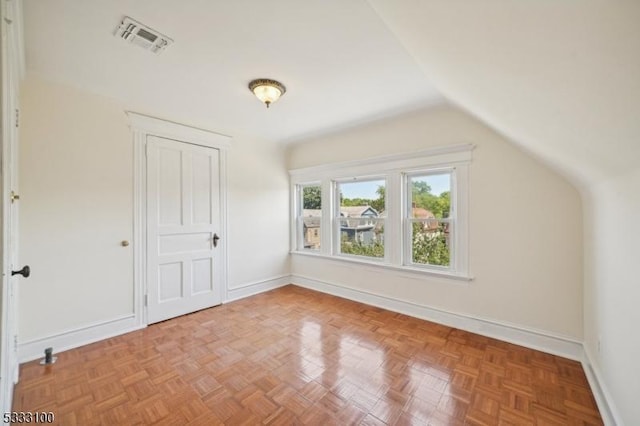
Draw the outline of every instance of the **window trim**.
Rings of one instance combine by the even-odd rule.
[[[471,144],[459,144],[406,153],[290,170],[291,194],[297,194],[291,197],[291,217],[295,218],[300,199],[297,192],[300,185],[316,185],[320,182],[322,193],[321,244],[320,250],[297,250],[297,220],[291,220],[291,254],[309,256],[377,267],[392,271],[407,272],[409,276],[434,276],[459,280],[473,280],[469,270],[469,238],[468,234],[469,216],[468,190],[469,186],[469,168],[475,146]],[[451,193],[453,210],[450,215],[455,213],[456,217],[450,268],[444,269],[435,265],[406,264],[406,220],[407,192],[405,185],[408,176],[435,174],[439,171],[453,170]],[[336,202],[337,182],[361,181],[386,179],[385,257],[382,259],[340,254],[336,249],[335,220],[336,209],[339,209],[339,202]]]

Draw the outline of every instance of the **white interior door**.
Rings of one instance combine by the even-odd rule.
[[[220,152],[216,149],[148,135],[146,148],[147,157],[147,323],[153,323],[220,304],[222,300],[222,266],[219,241],[221,229],[220,198]]]
[[[0,235],[2,243],[1,265],[0,322],[1,335],[0,342],[0,409],[4,412],[10,411],[14,384],[18,381],[19,367],[17,353],[18,333],[17,318],[19,274],[12,274],[12,270],[23,269],[18,264],[18,221],[18,198],[17,194],[18,158],[18,77],[13,20],[13,14],[9,4],[2,1],[2,53],[1,57],[2,79],[2,145],[0,153],[1,177],[2,181],[0,207],[1,214]],[[23,270],[27,277],[27,272]]]

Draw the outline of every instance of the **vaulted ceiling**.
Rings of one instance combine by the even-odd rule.
[[[510,138],[525,149],[550,163],[581,187],[589,186],[606,177],[624,173],[639,167],[640,153],[640,1],[512,1],[504,0],[472,2],[408,0],[369,0],[372,6],[420,65],[425,74],[444,96],[458,104]]]
[[[24,0],[27,71],[119,100],[131,109],[232,134],[248,134],[286,143],[447,100],[464,108],[582,186],[638,167],[640,148],[640,2],[569,1],[565,2],[498,0],[486,2],[461,2],[441,0],[276,0],[272,1],[152,0]],[[176,42],[158,56],[113,37],[115,28],[125,14],[173,38]],[[287,94],[267,111],[246,88],[249,80],[261,77],[280,79],[288,88]]]

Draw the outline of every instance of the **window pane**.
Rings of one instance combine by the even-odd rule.
[[[303,217],[303,243],[305,249],[319,250],[321,246],[321,231],[320,233],[321,225],[321,217]]]
[[[411,190],[411,208],[410,217],[419,219],[440,218],[448,218],[450,213],[451,173],[442,173],[411,177],[409,181]]]
[[[384,258],[384,220],[358,219],[347,219],[341,221],[340,228],[340,249],[341,253],[379,258]]]
[[[302,195],[303,199],[302,205],[304,210],[321,210],[321,187],[318,185],[311,185],[309,186],[304,186],[302,190]],[[318,216],[320,215],[318,212]]]
[[[412,229],[412,263],[433,265],[449,267],[450,263],[450,238],[451,224],[445,221],[431,220],[423,220],[411,223]]]
[[[384,258],[384,230],[386,181],[382,180],[376,180],[342,183],[338,185],[340,197],[339,225],[340,253],[379,258]]]
[[[303,248],[311,250],[319,250],[321,247],[321,189],[320,185],[310,185],[302,187],[301,196],[302,198],[301,203],[302,209],[301,213],[302,219],[301,227]]]

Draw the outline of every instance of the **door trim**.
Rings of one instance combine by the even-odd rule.
[[[126,111],[130,127],[133,133],[134,167],[134,204],[133,246],[134,262],[134,313],[137,326],[147,326],[148,321],[144,295],[147,294],[146,282],[147,254],[147,221],[146,200],[147,194],[146,145],[148,136],[155,136],[208,147],[218,149],[220,154],[220,191],[221,233],[223,237],[221,241],[220,254],[222,258],[222,278],[220,284],[223,303],[227,299],[228,287],[228,238],[227,171],[227,152],[231,145],[232,138],[218,133],[132,112]]]

